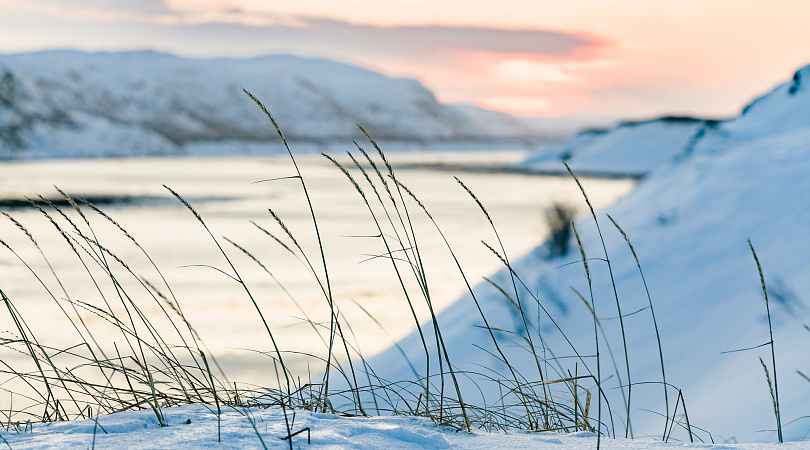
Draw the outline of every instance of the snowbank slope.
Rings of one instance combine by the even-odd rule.
[[[810,288],[810,233],[805,225],[810,221],[810,91],[802,80],[810,80],[810,66],[801,69],[792,82],[759,99],[741,117],[719,124],[681,160],[654,169],[631,194],[598,215],[611,263],[626,330],[632,387],[631,414],[635,435],[661,435],[665,420],[656,414],[665,412],[658,348],[644,287],[631,252],[604,213],[610,214],[623,227],[637,251],[655,308],[665,358],[667,382],[683,390],[692,424],[711,431],[716,441],[734,437],[742,441],[775,440],[775,426],[770,396],[759,356],[767,363],[771,354],[768,346],[740,352],[723,353],[766,343],[769,339],[759,276],[746,239],[751,239],[763,266],[774,322],[774,335],[783,421],[787,439],[805,439],[810,431],[808,400],[810,385],[797,371],[810,372],[810,334],[802,325],[810,323],[810,305],[806,293]],[[588,285],[575,242],[567,256],[552,258],[540,247],[513,265],[528,287],[519,291],[536,340],[540,335],[555,358],[546,368],[546,377],[565,376],[567,370],[596,373],[593,320],[591,314],[571,288],[588,298]],[[602,375],[615,419],[617,434],[624,436],[623,392],[628,395],[626,369],[617,307],[600,240],[592,218],[583,215],[576,223],[589,258],[597,312],[616,361],[615,369],[602,342]],[[438,317],[453,362],[460,370],[485,371],[482,367],[506,373],[481,319],[468,294]],[[523,327],[508,299],[485,283],[474,289],[491,326],[522,332]],[[538,379],[536,364],[514,335],[498,334],[510,362],[530,380]],[[399,379],[411,373],[397,349],[389,349],[371,362],[383,378]],[[400,342],[418,368],[423,360],[416,334]],[[505,271],[492,278],[508,292],[512,292],[510,276]],[[491,401],[499,397],[496,384],[481,382]],[[583,358],[578,358],[552,322],[551,316]],[[670,414],[678,390],[669,390]]]

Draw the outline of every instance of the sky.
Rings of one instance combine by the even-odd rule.
[[[295,0],[0,0],[0,54],[53,49],[75,49],[91,51],[154,50],[192,57],[239,57],[281,53],[326,58],[357,65],[395,77],[415,78],[432,90],[443,103],[465,103],[521,115],[586,119],[641,119],[665,114],[722,117],[736,114],[750,99],[789,79],[797,68],[810,63],[810,0]]]

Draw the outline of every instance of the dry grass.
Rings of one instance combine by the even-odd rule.
[[[2,426],[22,431],[29,423],[79,419],[137,409],[152,409],[159,424],[165,425],[162,408],[194,403],[211,405],[212,414],[220,415],[223,408],[236,408],[252,420],[247,407],[281,407],[288,413],[287,438],[290,448],[303,431],[295,428],[294,411],[300,409],[349,415],[400,414],[423,416],[456,429],[555,431],[587,430],[614,437],[614,419],[602,387],[599,324],[595,310],[588,259],[568,209],[558,208],[553,218],[560,222],[552,244],[557,254],[566,254],[571,229],[575,236],[591,291],[585,301],[594,317],[595,356],[585,356],[575,348],[537,294],[533,294],[513,268],[490,214],[472,190],[458,180],[491,226],[494,245],[483,243],[505,266],[509,287],[493,284],[520,317],[523,331],[501,329],[491,322],[474,286],[436,221],[417,195],[401,181],[379,145],[367,134],[372,153],[357,144],[346,165],[324,154],[344,175],[366,207],[384,252],[375,256],[389,261],[419,335],[424,365],[419,367],[408,361],[414,376],[409,380],[380,379],[360,349],[349,322],[333,298],[329,268],[311,194],[290,149],[286,146],[306,201],[317,246],[309,251],[275,211],[268,209],[277,231],[254,224],[278,251],[294,255],[319,285],[330,318],[327,324],[316,322],[299,306],[305,321],[323,345],[323,353],[304,355],[319,377],[292,371],[261,306],[229,252],[237,251],[281,284],[253,252],[231,239],[218,239],[192,204],[176,191],[166,187],[202,227],[221,256],[223,267],[207,266],[239,285],[264,327],[272,351],[258,353],[273,360],[275,369],[264,386],[239,386],[230,380],[191,322],[156,263],[129,232],[98,206],[60,191],[70,209],[42,198],[31,203],[63,238],[98,295],[94,301],[71,296],[53,268],[48,275],[58,282],[54,290],[12,246],[0,242],[41,284],[45,294],[64,315],[65,338],[56,347],[39,341],[11,298],[0,290],[14,332],[0,343],[0,352],[18,356],[10,359],[0,357],[2,388],[14,401],[2,406]],[[459,370],[443,334],[412,220],[417,214],[426,216],[449,249],[450,261],[458,270],[491,343],[490,355],[505,366],[503,374],[484,367],[475,372]],[[103,236],[97,235],[97,221],[112,224],[150,263],[161,282],[152,284],[103,243]],[[535,305],[552,322],[571,349],[554,353],[526,311],[526,304]],[[681,395],[670,418],[662,353],[660,354],[666,405],[663,439],[669,438],[675,425],[684,426],[675,416],[678,403],[686,407]],[[629,353],[623,340],[626,371],[625,434],[631,435],[631,390]],[[519,347],[532,358],[531,369],[523,374],[510,359],[520,354],[503,346]],[[13,217],[4,213],[37,249],[45,263],[48,259],[35,236]],[[269,118],[286,147],[283,134],[259,100],[248,94]],[[500,392],[497,397],[465,402],[483,392]],[[119,335],[115,342],[100,342],[96,335]],[[583,194],[597,227],[599,222],[583,188]],[[621,306],[616,294],[616,304],[623,330]],[[597,396],[596,414],[591,406],[593,394]],[[633,253],[629,239],[614,221]],[[254,348],[266,347],[257,337]],[[617,378],[623,383],[611,352]],[[426,308],[428,318],[418,316]],[[611,264],[605,249],[605,263]],[[686,425],[691,439],[692,426]],[[588,367],[596,363],[595,373]]]

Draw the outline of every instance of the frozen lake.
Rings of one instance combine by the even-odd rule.
[[[313,323],[329,324],[329,310],[323,294],[306,267],[253,224],[251,220],[291,244],[267,210],[271,207],[290,229],[319,272],[320,260],[312,223],[298,179],[283,178],[296,174],[288,156],[176,158],[10,162],[0,163],[0,199],[18,199],[39,194],[57,199],[54,184],[69,194],[98,199],[102,208],[139,242],[159,268],[188,319],[220,361],[231,380],[260,382],[272,366],[271,359],[246,350],[271,351],[271,342],[253,305],[241,285],[212,267],[233,274],[216,245],[193,215],[161,186],[166,184],[185,197],[196,209],[222,245],[261,308],[282,350],[324,354],[324,347],[292,297]],[[468,170],[493,164],[504,165],[522,159],[522,153],[451,152],[389,154],[399,178],[422,200],[446,235],[469,280],[476,284],[503,265],[480,241],[496,244],[491,228],[475,203],[453,179],[456,174],[475,192],[490,213],[511,259],[516,259],[546,239],[546,210],[556,202],[576,206],[581,212],[584,205],[576,185],[571,178]],[[360,197],[342,173],[321,156],[305,155],[297,159],[311,196],[323,240],[335,302],[353,330],[365,356],[374,354],[415,328],[390,259],[371,257],[385,253],[377,229]],[[40,211],[7,201],[3,209],[19,221],[37,240],[70,298],[103,308],[102,292],[111,305],[118,301],[115,287],[87,253],[79,250],[95,277],[95,283],[64,238]],[[77,342],[77,334],[41,283],[13,253],[0,247],[0,287],[16,306],[42,344],[62,348]],[[413,202],[407,202],[435,309],[442,310],[465,292],[464,281],[435,228]],[[131,270],[168,294],[159,274],[144,255],[116,227],[88,209],[84,209],[99,243],[126,262]],[[11,221],[1,218],[0,236],[36,273],[69,314],[75,315],[58,283],[34,245]],[[636,182],[629,180],[584,179],[584,185],[595,207],[604,207],[629,191]],[[142,310],[149,315],[161,315],[159,307],[142,286],[117,263],[108,261]],[[124,340],[99,315],[79,306],[81,317],[102,345]],[[264,270],[221,237],[225,236],[254,254],[284,287],[289,295]],[[292,353],[285,360],[295,370],[306,374],[306,358]],[[91,231],[70,206],[63,206],[65,212],[87,236]],[[69,236],[77,237],[64,217],[53,215]],[[391,339],[356,305],[360,304],[385,327]],[[420,321],[428,320],[425,306],[416,305]],[[362,185],[371,199],[372,193],[363,179]],[[351,172],[361,181],[363,176],[356,169]],[[10,322],[1,329],[13,330]]]

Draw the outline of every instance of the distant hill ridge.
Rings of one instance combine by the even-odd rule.
[[[0,157],[9,158],[134,155],[183,153],[189,144],[221,141],[258,142],[276,139],[275,130],[240,88],[248,89],[266,104],[288,139],[321,142],[359,138],[358,123],[363,126],[378,139],[426,141],[483,140],[530,137],[537,134],[529,125],[507,114],[468,107],[442,106],[431,92],[416,80],[392,78],[343,63],[285,55],[238,59],[191,59],[153,52],[87,53],[72,51],[49,51],[14,55],[0,55]]]
[[[574,170],[585,173],[619,174],[641,176],[666,163],[676,162],[694,153],[712,153],[740,143],[807,126],[810,121],[810,89],[806,88],[810,80],[810,65],[796,71],[792,79],[749,103],[738,116],[723,120],[670,116],[640,121],[628,121],[622,122],[609,129],[586,129],[567,140],[548,147],[532,155],[522,164],[526,167],[541,170],[564,170],[561,161],[566,161]]]

